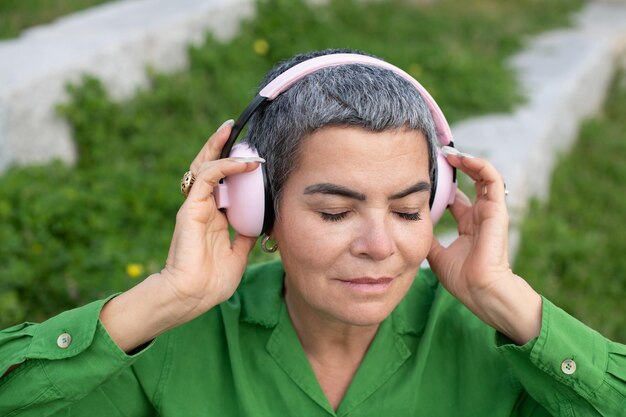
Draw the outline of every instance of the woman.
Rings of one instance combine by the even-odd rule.
[[[246,259],[257,238],[237,234],[231,242],[223,210],[225,187],[220,181],[254,174],[264,160],[255,156],[219,158],[237,135],[230,120],[221,126],[193,161],[183,186],[188,195],[179,212],[165,268],[125,293],[62,314],[39,325],[26,324],[7,329],[0,336],[0,410],[9,415],[216,416],[318,415],[517,416],[623,415],[626,402],[626,347],[603,338],[545,300],[510,269],[507,259],[507,214],[503,181],[490,163],[446,147],[444,160],[476,181],[477,198],[473,203],[459,190],[450,209],[458,224],[459,238],[445,249],[432,237],[431,196],[442,188],[434,169],[446,170],[436,158],[436,139],[446,135],[429,97],[399,72],[380,65],[342,64],[313,69],[289,82],[275,96],[252,105],[250,128],[245,140],[265,160],[272,198],[263,227],[276,246],[263,239],[264,250],[279,249],[282,260],[246,268]],[[294,57],[268,73],[261,94],[287,69],[339,51],[326,51]],[[418,269],[426,257],[433,271]],[[226,210],[232,223],[233,207]]]

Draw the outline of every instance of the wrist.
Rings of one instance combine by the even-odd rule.
[[[184,310],[175,296],[167,287],[161,274],[153,274],[134,287],[107,302],[100,313],[100,320],[112,339],[116,342],[121,349],[128,352],[137,347],[148,342],[164,332],[189,320],[189,311]]]
[[[200,287],[186,287],[180,284],[181,278],[174,273],[165,268],[161,272],[150,277],[158,283],[160,304],[172,323],[174,323],[173,327],[184,323],[202,314],[225,300],[218,299],[219,291],[208,290],[202,286]]]
[[[541,329],[542,315],[542,298],[524,279],[511,272],[509,276],[500,280],[500,284],[491,288],[488,295],[477,298],[483,301],[478,304],[477,314],[481,319],[517,344],[522,345],[535,338],[539,335]]]

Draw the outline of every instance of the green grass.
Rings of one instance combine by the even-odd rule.
[[[626,324],[624,305],[626,296],[626,237],[624,226],[626,215],[626,197],[624,193],[626,177],[626,79],[622,74],[611,89],[610,96],[601,115],[583,126],[578,142],[568,154],[563,156],[554,171],[549,199],[546,204],[533,203],[522,226],[522,241],[516,262],[516,271],[553,302],[610,338],[626,343]]]
[[[32,26],[48,23],[59,17],[103,3],[111,1],[112,0],[0,0],[0,39],[12,38],[18,36],[21,31]]]
[[[506,58],[521,48],[526,35],[567,23],[569,12],[580,7],[580,0],[503,2],[496,0],[461,1],[441,0],[427,6],[400,0],[374,1],[336,0],[323,7],[313,7],[301,0],[266,0],[259,3],[257,17],[243,24],[240,33],[228,43],[219,43],[209,35],[203,46],[190,49],[190,69],[173,75],[151,74],[151,88],[124,103],[113,102],[97,80],[87,78],[82,85],[70,88],[71,102],[60,109],[72,124],[79,154],[79,162],[74,168],[57,163],[36,167],[10,169],[0,181],[0,324],[6,325],[26,319],[40,320],[56,312],[132,286],[137,279],[161,268],[165,260],[176,212],[183,199],[178,190],[179,179],[208,136],[224,120],[237,117],[253,95],[256,85],[273,63],[299,52],[330,47],[349,47],[374,53],[411,72],[430,90],[451,122],[474,115],[506,111],[521,100],[513,75],[504,64]],[[257,248],[250,257],[253,262],[263,258]],[[254,44],[265,43],[268,48],[255,49]]]

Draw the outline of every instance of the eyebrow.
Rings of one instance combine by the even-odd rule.
[[[366,201],[366,195],[343,186],[330,183],[320,183],[308,186],[304,190],[304,194],[308,195],[317,193],[331,195],[337,195],[361,201]],[[403,190],[388,197],[388,200],[395,200],[403,198],[414,193],[425,192],[429,192],[431,188],[430,183],[423,181],[421,181]]]
[[[357,192],[346,187],[335,184],[329,183],[319,183],[313,185],[307,186],[304,190],[304,194],[316,194],[316,193],[332,195],[337,195],[354,199],[360,201],[365,201],[366,199],[365,194]]]
[[[395,200],[403,198],[409,195],[414,193],[427,192],[431,192],[431,186],[429,182],[421,181],[401,191],[390,196],[387,200]]]

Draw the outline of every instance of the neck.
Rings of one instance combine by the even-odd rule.
[[[366,353],[378,330],[379,324],[368,326],[360,326],[352,325],[316,311],[300,300],[286,288],[285,299],[289,314],[297,334],[314,373],[332,408],[336,410],[344,397]]]

